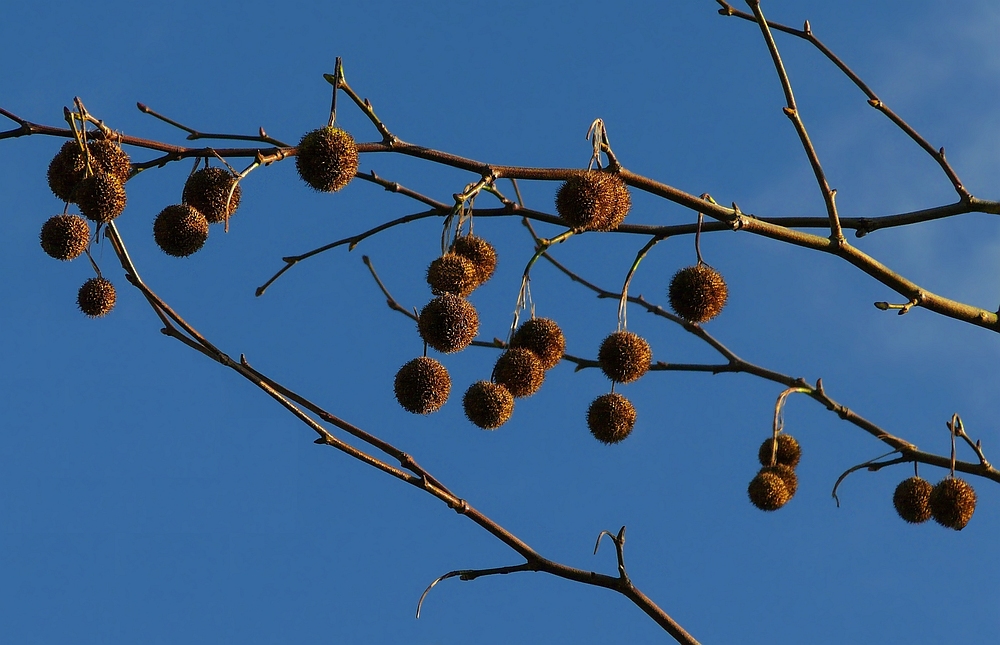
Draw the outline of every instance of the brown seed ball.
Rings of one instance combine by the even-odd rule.
[[[641,337],[631,332],[625,331],[619,331],[611,334],[603,341],[599,350],[598,359],[602,371],[613,381],[623,383],[629,383],[635,381],[646,373],[650,366],[652,354],[649,344]]]
[[[397,400],[404,409],[412,413],[425,415],[435,412],[443,406],[449,397],[451,385],[450,375],[444,366],[437,360],[427,357],[418,357],[403,365],[396,374],[394,382],[394,391]]]
[[[976,501],[976,495],[971,485],[959,478],[947,477],[934,486],[930,495],[929,502],[932,515],[935,521],[946,527],[961,530],[966,526],[975,511]]]
[[[87,157],[75,140],[64,143],[60,150],[50,162],[47,176],[50,189],[60,199],[67,202],[74,201],[74,193],[80,183],[86,177]],[[123,185],[130,176],[131,166],[129,157],[116,142],[105,140],[93,140],[87,143],[91,158],[91,168],[94,173],[105,173],[115,175]]]
[[[779,434],[777,438],[777,456],[776,463],[794,468],[798,465],[801,457],[801,449],[797,441],[792,436],[785,434]],[[770,466],[773,450],[773,438],[767,438],[761,445],[758,452],[759,463],[763,466]]]
[[[426,279],[434,295],[441,295],[448,293],[464,297],[473,291],[478,284],[475,265],[468,259],[454,253],[448,253],[431,262],[427,271]]]
[[[234,214],[240,204],[241,194],[241,187],[230,171],[217,167],[211,167],[202,169],[190,175],[185,183],[182,195],[183,202],[199,211],[209,223],[220,223],[225,221]],[[230,200],[230,190],[232,190],[232,195]]]
[[[923,523],[931,518],[930,498],[933,487],[930,483],[919,477],[915,476],[902,481],[896,488],[893,495],[893,504],[899,516],[908,523]]]
[[[186,257],[201,249],[207,239],[209,232],[209,225],[205,216],[194,208],[188,205],[170,205],[160,212],[154,221],[153,228],[154,239],[159,247],[169,255],[177,257]]]
[[[751,481],[748,487],[748,496],[753,505],[763,511],[773,511],[779,509],[791,499],[791,495],[783,478],[776,474],[762,469]]]
[[[90,220],[101,223],[107,223],[118,217],[124,210],[126,203],[126,195],[124,187],[120,180],[113,175],[101,173],[86,178],[80,182],[74,194],[74,199],[80,208],[81,213]]]
[[[455,239],[451,247],[450,251],[470,260],[475,265],[477,286],[487,282],[492,276],[497,266],[497,255],[495,249],[488,241],[473,235],[467,235]]]
[[[49,256],[61,260],[71,260],[81,255],[86,249],[89,243],[90,229],[89,224],[82,217],[75,215],[56,215],[47,220],[41,229],[40,238],[41,247]]]
[[[543,369],[548,370],[560,362],[565,351],[565,338],[561,329],[555,321],[545,318],[534,318],[524,323],[514,334],[510,344],[510,348],[523,347],[531,351],[540,359]]]
[[[297,149],[296,167],[301,178],[316,190],[326,192],[336,192],[348,184],[354,177],[359,164],[358,151],[353,137],[342,129],[328,126],[310,132],[303,136]]]
[[[573,228],[588,230],[607,231],[616,229],[626,216],[631,208],[631,199],[627,186],[617,173],[593,170],[574,175],[559,188],[556,197],[556,207],[557,211],[566,224]]]
[[[496,363],[493,372],[493,380],[497,383],[504,386],[513,396],[519,398],[533,395],[541,386],[544,380],[545,372],[540,359],[527,348],[511,348],[501,354]]]
[[[480,381],[473,384],[466,392],[463,398],[463,408],[468,419],[475,425],[483,429],[490,430],[496,429],[508,421],[512,414],[514,403],[514,399],[511,393],[502,385],[486,381]]]
[[[798,482],[797,476],[793,468],[789,466],[780,464],[775,466],[766,466],[759,472],[767,472],[778,476],[784,482],[789,494],[789,499],[793,497],[797,492]]]
[[[80,310],[89,317],[101,317],[107,314],[113,309],[116,299],[115,288],[111,282],[101,277],[96,277],[88,280],[82,285],[78,293],[78,305]]]
[[[636,421],[636,410],[629,400],[617,393],[610,393],[598,397],[591,403],[587,415],[587,423],[593,436],[604,444],[615,444],[627,438],[632,431]]]
[[[721,274],[713,268],[703,264],[682,268],[672,278],[668,292],[670,306],[677,315],[693,323],[704,323],[716,317],[722,310],[727,302],[728,294],[727,286]]]
[[[470,344],[478,332],[479,319],[476,309],[466,299],[450,294],[445,294],[432,300],[422,309],[418,318],[418,328],[420,335],[425,342],[436,350],[446,353],[452,353],[462,350]]]

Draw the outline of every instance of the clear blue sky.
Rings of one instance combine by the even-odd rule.
[[[439,222],[423,221],[303,262],[257,299],[253,290],[282,265],[279,259],[422,209],[413,201],[357,181],[335,196],[306,190],[289,161],[252,173],[228,235],[214,227],[205,249],[187,260],[168,259],[153,244],[150,223],[160,208],[179,201],[188,161],[136,176],[119,226],[144,280],[215,344],[340,415],[408,451],[448,486],[552,560],[614,574],[613,549],[591,555],[597,533],[628,525],[626,556],[633,581],[703,643],[987,642],[997,634],[999,497],[996,483],[975,479],[979,508],[964,532],[904,524],[891,509],[891,493],[910,466],[854,474],[841,488],[841,508],[829,496],[838,474],[887,448],[803,396],[789,400],[785,428],[803,443],[799,493],[787,507],[768,515],[750,506],[745,493],[781,387],[749,376],[655,373],[621,389],[639,409],[634,436],[614,448],[597,444],[585,429],[585,406],[609,387],[601,373],[559,365],[532,399],[519,400],[512,421],[490,434],[464,421],[459,398],[470,382],[489,377],[496,351],[476,348],[444,359],[455,384],[450,404],[426,419],[403,412],[392,398],[392,375],[423,348],[411,322],[386,307],[360,258],[368,254],[398,301],[419,308],[431,297],[422,276],[439,249]],[[0,141],[0,190],[6,252],[0,255],[2,443],[0,447],[0,640],[15,643],[646,643],[667,638],[640,611],[613,593],[534,573],[442,583],[430,594],[420,621],[412,616],[423,587],[447,570],[519,563],[515,554],[429,496],[313,442],[312,432],[235,374],[159,333],[160,323],[102,243],[94,257],[119,288],[119,306],[106,320],[88,320],[75,309],[75,291],[92,272],[85,259],[59,264],[38,248],[38,228],[63,206],[48,192],[44,173],[61,140],[34,137]],[[782,94],[759,32],[750,22],[717,16],[715,1],[662,3],[289,3],[280,11],[271,3],[12,3],[0,23],[0,106],[35,122],[57,125],[76,94],[111,127],[133,135],[183,144],[182,133],[135,110],[136,100],[201,130],[268,133],[289,143],[326,122],[330,88],[321,78],[342,55],[348,80],[402,139],[492,163],[583,168],[590,153],[583,134],[594,117],[605,119],[615,151],[628,169],[759,215],[824,215],[822,200],[782,105]],[[762,366],[823,383],[836,400],[926,450],[948,451],[947,421],[955,411],[999,463],[998,336],[918,309],[901,318],[871,305],[899,297],[841,260],[728,231],[705,236],[702,252],[730,283],[730,305],[707,329],[739,355]],[[985,0],[831,3],[767,0],[767,17],[799,27],[804,20],[934,146],[941,146],[973,195],[997,200],[1000,128],[1000,9]],[[876,216],[950,203],[955,195],[939,168],[807,43],[778,37],[802,111],[845,216]],[[933,292],[993,310],[999,302],[1000,243],[995,216],[973,214],[851,241]],[[591,357],[616,323],[616,303],[598,300],[541,262],[531,281],[537,312],[563,324],[573,354]],[[477,220],[476,232],[494,242],[501,256],[498,274],[472,297],[483,321],[480,338],[504,337],[531,244],[518,219]],[[586,235],[555,248],[555,255],[599,285],[617,290],[643,238]],[[361,167],[446,202],[472,175],[381,153],[362,157]],[[630,308],[629,328],[650,340],[656,361],[717,362],[717,357],[680,327]],[[632,292],[662,304],[671,273],[695,260],[690,237],[659,244],[637,273]],[[629,223],[689,223],[693,212],[637,193]],[[521,184],[527,206],[552,212],[555,183]],[[361,114],[347,105],[338,120],[362,142],[380,138]],[[936,482],[945,471],[924,466],[920,473]]]

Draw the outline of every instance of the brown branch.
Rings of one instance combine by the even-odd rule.
[[[262,126],[259,130],[259,135],[246,135],[215,133],[204,133],[184,125],[153,110],[141,102],[137,102],[136,106],[142,112],[180,129],[188,133],[187,140],[210,139],[255,141],[270,144],[277,147],[287,148],[291,147],[290,145],[268,136]]]

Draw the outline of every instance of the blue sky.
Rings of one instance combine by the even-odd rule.
[[[848,477],[836,508],[829,491],[840,472],[887,449],[804,396],[789,399],[785,428],[803,444],[799,494],[784,508],[769,515],[750,507],[745,493],[781,387],[749,376],[659,372],[620,389],[639,410],[635,434],[618,446],[601,446],[586,432],[585,407],[610,386],[600,372],[559,365],[534,397],[518,401],[513,419],[493,434],[465,421],[459,399],[470,382],[489,377],[496,351],[477,347],[443,359],[454,381],[451,401],[436,415],[414,418],[392,400],[392,375],[423,348],[411,322],[389,309],[360,259],[367,253],[395,297],[408,308],[429,300],[424,268],[439,253],[440,222],[425,220],[301,263],[257,299],[253,290],[282,265],[280,259],[422,209],[417,203],[358,180],[334,196],[308,191],[289,160],[250,174],[228,235],[214,227],[205,249],[184,261],[166,257],[152,243],[152,218],[177,201],[191,164],[186,161],[136,176],[119,227],[142,276],[156,292],[221,349],[408,452],[451,489],[552,560],[614,574],[613,549],[591,555],[597,533],[628,525],[626,558],[633,581],[703,643],[974,642],[997,634],[999,496],[994,483],[974,478],[979,508],[965,531],[903,524],[891,507],[892,490],[913,471],[908,465]],[[439,584],[414,620],[415,603],[427,584],[450,569],[516,565],[517,555],[431,497],[313,442],[313,433],[237,375],[159,333],[159,320],[122,275],[106,242],[94,250],[95,259],[119,288],[118,308],[104,320],[88,320],[75,309],[75,291],[93,273],[84,259],[62,264],[40,252],[37,231],[61,206],[46,187],[45,171],[61,140],[30,137],[0,141],[0,195],[8,251],[1,255],[3,440],[0,450],[0,635],[19,643],[369,643],[662,642],[665,636],[640,611],[615,594],[535,573]],[[57,125],[75,95],[114,129],[142,137],[183,144],[182,133],[135,110],[136,100],[202,131],[267,132],[289,143],[326,122],[334,57],[343,57],[348,80],[399,137],[414,143],[498,164],[584,168],[590,153],[584,135],[593,118],[604,118],[615,152],[628,169],[761,216],[824,215],[822,199],[782,105],[781,90],[756,26],[717,15],[715,2],[680,3],[401,3],[172,3],[163,5],[40,3],[6,6],[0,29],[0,106],[34,122]],[[738,354],[762,367],[824,383],[833,398],[923,449],[948,453],[946,422],[955,411],[998,462],[997,338],[991,333],[918,309],[901,318],[870,303],[899,297],[843,261],[749,235],[727,232],[704,236],[701,250],[730,283],[730,304],[706,329]],[[991,2],[773,2],[763,4],[767,17],[798,27],[804,19],[893,108],[947,155],[973,195],[997,200],[1000,64],[995,44],[1000,12]],[[787,37],[777,38],[805,119],[844,216],[877,216],[950,203],[955,193],[935,163],[864,101],[864,97],[809,45]],[[850,240],[930,290],[989,310],[997,307],[1000,240],[993,215],[973,214]],[[561,322],[573,354],[591,357],[616,324],[616,309],[540,262],[531,276],[537,313]],[[475,222],[501,255],[497,276],[470,297],[481,315],[481,339],[505,336],[532,242],[516,218]],[[604,288],[617,290],[644,238],[587,234],[554,248],[554,256]],[[475,177],[408,158],[363,155],[360,167],[446,202]],[[715,363],[718,357],[681,328],[630,308],[629,328],[650,340],[655,360]],[[670,275],[695,261],[691,238],[661,242],[639,268],[631,291],[663,305]],[[634,191],[633,223],[690,224],[693,212]],[[552,212],[556,183],[521,183],[527,206]],[[362,142],[380,138],[360,113],[346,105],[337,120]],[[946,472],[923,466],[921,475],[935,483]]]

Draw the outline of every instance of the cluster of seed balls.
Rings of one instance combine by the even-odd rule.
[[[785,505],[797,492],[798,480],[794,469],[801,459],[801,449],[797,441],[789,434],[779,434],[775,437],[766,439],[761,445],[758,452],[758,458],[762,468],[751,481],[748,487],[748,496],[753,505],[764,511],[774,511]]]
[[[977,499],[973,487],[962,479],[950,475],[932,486],[929,482],[917,476],[906,479],[896,487],[893,497],[893,504],[900,517],[908,523],[922,523],[932,518],[943,526],[961,531],[968,523],[974,513]]]

